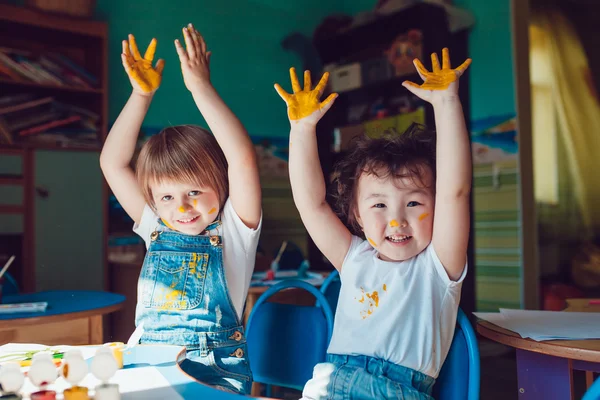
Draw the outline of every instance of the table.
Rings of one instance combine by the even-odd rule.
[[[43,343],[49,345],[56,345],[66,343],[73,345],[103,344],[103,316],[118,310],[122,307],[125,297],[114,293],[99,291],[45,291],[35,293],[3,296],[3,303],[47,302],[48,306],[45,312],[0,314],[0,343]]]
[[[544,341],[540,342],[529,339],[525,339],[516,333],[480,319],[477,323],[477,332],[489,339],[516,349],[519,395],[519,399],[542,399],[546,400],[557,399],[574,399],[573,386],[573,370],[586,371],[586,382],[588,389],[593,381],[593,372],[600,372],[600,340],[552,341]]]
[[[110,379],[110,383],[117,384],[121,393],[121,400],[161,400],[165,399],[176,400],[180,398],[187,399],[236,400],[248,397],[222,391],[209,386],[195,380],[182,371],[179,365],[185,358],[186,351],[185,347],[169,345],[138,345],[124,352],[124,366]],[[57,398],[62,398],[62,392],[70,385],[61,377],[47,388],[57,392]],[[86,378],[79,384],[93,390],[99,382],[89,372]],[[37,389],[26,379],[25,384],[20,392],[26,400],[30,399],[29,394]],[[97,346],[81,346],[82,352],[88,349],[93,355]]]

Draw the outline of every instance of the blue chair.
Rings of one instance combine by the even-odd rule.
[[[256,302],[249,317],[246,329],[246,334],[249,360],[255,382],[302,390],[305,384],[312,376],[314,366],[326,360],[326,352],[333,330],[333,315],[327,301],[321,292],[313,286],[301,280],[290,279],[277,284],[267,290]],[[290,288],[304,289],[317,298],[320,306],[305,306],[268,302],[268,298],[281,291]]]
[[[449,352],[434,386],[433,391],[433,397],[437,400],[456,399],[475,400],[479,400],[480,384],[480,362],[478,344],[476,335],[465,313],[459,307],[457,318],[457,322],[454,337]]]
[[[341,282],[339,274],[337,270],[333,270],[325,280],[322,285],[320,289],[321,293],[323,293],[329,304],[334,315],[334,317],[336,312],[339,294],[341,287]],[[318,301],[317,304],[318,307]]]
[[[600,400],[600,378],[599,378],[594,381],[594,382],[585,393],[583,397],[582,396],[582,400]]]

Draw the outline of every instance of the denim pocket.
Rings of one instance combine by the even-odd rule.
[[[196,308],[201,304],[209,259],[209,255],[205,253],[177,252],[164,251],[149,252],[143,264],[140,284],[142,295],[142,302],[145,307],[167,310],[184,310]]]
[[[247,382],[252,380],[252,375],[247,356],[247,347],[245,343],[240,343],[235,345],[218,347],[212,349],[209,353],[210,366],[217,372],[223,376],[232,378]]]

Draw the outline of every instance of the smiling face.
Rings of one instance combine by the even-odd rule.
[[[422,166],[421,170],[420,179],[416,180],[409,176],[398,178],[385,174],[381,174],[381,178],[374,174],[363,173],[359,179],[356,196],[356,219],[370,244],[378,250],[380,259],[387,261],[401,261],[409,259],[419,254],[429,245],[432,237],[434,205],[435,198],[433,190],[433,175],[430,167]]]
[[[190,235],[199,235],[208,225],[214,221],[219,211],[219,198],[217,193],[214,189],[207,187],[202,187],[192,184],[166,180],[159,183],[155,182],[150,184],[150,188],[157,213],[164,223],[171,229]]]

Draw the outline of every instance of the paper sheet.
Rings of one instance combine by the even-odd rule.
[[[500,313],[473,313],[479,318],[490,322],[501,327],[512,331],[524,338],[530,338],[537,341],[556,340],[573,340],[600,339],[600,313],[576,312],[546,311],[509,309],[500,309]]]

